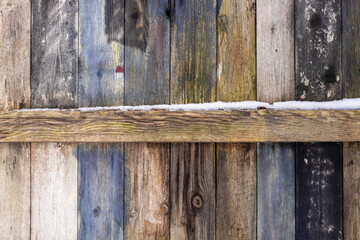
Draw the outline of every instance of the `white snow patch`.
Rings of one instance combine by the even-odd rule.
[[[251,101],[233,102],[222,102],[220,101],[211,103],[189,104],[165,105],[154,105],[132,106],[94,107],[71,109],[44,108],[38,109],[28,109],[14,110],[18,112],[41,111],[76,111],[89,112],[102,110],[121,111],[147,111],[154,110],[177,111],[220,111],[243,110],[271,109],[276,110],[360,110],[360,98],[355,98],[351,99],[347,99],[324,102],[297,101],[277,102],[270,104],[266,102]]]

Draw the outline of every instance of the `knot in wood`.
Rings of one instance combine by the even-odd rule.
[[[192,201],[192,206],[197,209],[201,209],[203,206],[203,200],[201,196],[197,194],[193,196]]]
[[[130,214],[130,218],[135,219],[137,216],[138,215],[136,211],[133,210]]]

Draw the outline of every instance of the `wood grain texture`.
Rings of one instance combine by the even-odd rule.
[[[215,239],[215,196],[214,192],[215,188],[215,151],[214,144],[192,143],[182,143],[178,144],[173,144],[171,148],[171,226],[171,239]]]
[[[216,0],[192,1],[173,0],[171,7],[171,82],[170,104],[211,102],[216,100]],[[170,233],[171,239],[215,239],[215,233],[215,162],[215,144],[171,144],[171,175],[172,179],[170,184],[172,205],[171,214]],[[176,128],[180,130],[179,124]]]
[[[217,171],[217,184],[216,207],[216,239],[256,239],[256,144],[241,144],[237,143],[233,144],[227,143],[225,144],[217,144],[217,161],[216,165]]]
[[[150,111],[140,112],[113,112],[109,111],[91,112],[45,112],[0,112],[0,142],[129,142],[302,142],[347,141],[351,142],[360,141],[360,111],[327,111],[295,110],[291,111],[251,110],[225,111],[207,112],[203,111],[185,112]]]
[[[171,11],[172,16],[171,27],[171,80],[170,103],[173,104],[211,102],[215,101],[216,97],[216,0],[210,0],[198,1],[192,0],[188,1],[176,0],[172,0]]]
[[[265,0],[258,0],[257,6],[257,100],[270,102],[295,100],[295,76],[294,67],[295,63],[294,52],[294,1],[288,1],[284,2],[276,0],[267,1]],[[257,235],[258,239],[295,239],[295,145],[289,144],[263,143],[258,145],[257,187],[258,201]]]
[[[64,144],[39,144],[33,143],[31,149],[31,235],[31,239],[77,239],[77,190],[76,186],[77,178],[77,170],[76,149],[72,145]]]
[[[124,177],[123,144],[83,144],[79,145],[78,152],[79,185],[78,194],[79,221],[78,239],[123,239],[123,211],[124,206],[123,202],[124,194]]]
[[[40,108],[59,108],[77,107],[78,103],[77,87],[78,83],[78,1],[74,0],[55,1],[35,0],[32,4],[32,75],[31,87],[32,91],[31,107]],[[31,168],[31,239],[77,239],[77,153],[76,144],[32,144],[31,149],[32,153]]]
[[[359,223],[360,215],[359,201],[360,197],[360,186],[359,182],[360,176],[360,145],[357,141],[356,143],[344,143],[344,147],[343,158],[344,158],[343,167],[344,171],[343,176],[344,181],[343,185],[344,203],[344,238],[350,240],[360,239]]]
[[[169,157],[169,144],[140,143],[126,144],[126,167],[125,171],[126,181],[126,194],[125,198],[126,208],[126,239],[169,239]]]
[[[255,58],[256,54],[255,37],[255,15],[256,5],[255,1],[251,0],[236,1],[232,0],[217,1],[218,6],[217,23],[217,100],[233,102],[247,100],[256,100],[256,76],[255,71],[256,65]],[[216,194],[216,239],[256,239],[256,144],[233,144],[225,143],[216,145],[216,179],[217,183]]]
[[[26,108],[30,107],[30,33],[31,9],[29,0],[4,0],[0,2],[0,64],[1,68],[0,75],[0,110],[8,110]],[[0,239],[30,239],[30,144],[10,144],[2,143],[0,146],[0,199],[1,203],[0,214]]]
[[[32,93],[31,104],[32,107],[59,107],[63,108],[72,107],[77,104],[77,95],[78,83],[77,79],[78,71],[78,52],[77,48],[78,44],[78,25],[77,21],[78,9],[78,0],[72,0],[53,1],[43,0],[34,0],[32,3],[32,37],[31,54],[32,58],[31,67],[31,89]]]
[[[126,2],[125,7],[125,104],[130,105],[136,105],[169,103],[169,92],[170,38],[170,22],[167,13],[169,1],[155,0],[132,0]],[[169,144],[125,144],[126,155],[125,160],[126,181],[125,192],[125,239],[169,239]],[[156,138],[157,134],[151,137]]]
[[[354,98],[360,96],[360,61],[358,57],[360,53],[360,27],[358,23],[360,20],[360,1],[355,0],[351,0],[342,5],[342,72],[345,83],[345,98]],[[360,200],[360,167],[359,163],[360,157],[360,143],[344,143],[343,152],[343,172],[344,216],[344,238],[350,240],[360,239],[360,210],[359,206]]]
[[[341,0],[316,1],[311,0],[307,1],[296,1],[296,64],[296,100],[319,101],[335,100],[342,97],[341,54]],[[296,175],[297,182],[296,189],[296,213],[297,217],[296,234],[297,239],[343,239],[342,198],[342,149],[338,143],[313,143],[311,144],[297,144],[296,155],[297,162]]]
[[[79,64],[79,105],[83,107],[123,105],[124,99],[124,0],[93,1],[79,0],[79,7]],[[79,228],[78,233],[78,239],[124,239],[124,167],[123,144],[83,144],[78,147],[78,190],[79,194],[78,203]]]
[[[256,100],[256,64],[255,27],[255,15],[256,5],[255,0],[218,0],[217,31],[217,99],[225,102],[229,102],[249,100]]]

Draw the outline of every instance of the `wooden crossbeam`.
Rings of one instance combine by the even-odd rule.
[[[360,141],[360,110],[252,110],[230,111],[119,111],[99,110],[90,112],[72,111],[18,111],[0,112],[0,142],[325,142],[345,142]]]

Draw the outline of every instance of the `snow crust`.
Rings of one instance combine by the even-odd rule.
[[[29,111],[74,111],[89,112],[102,110],[123,111],[145,111],[156,110],[179,111],[219,111],[242,110],[270,109],[279,110],[360,110],[360,98],[355,98],[351,99],[345,99],[333,101],[323,102],[298,101],[276,102],[272,104],[264,102],[253,101],[231,102],[222,102],[220,101],[211,103],[189,104],[165,105],[154,105],[132,106],[95,107],[71,109],[61,109],[53,108],[49,109],[45,108],[37,109],[29,109],[15,110],[20,112]]]

